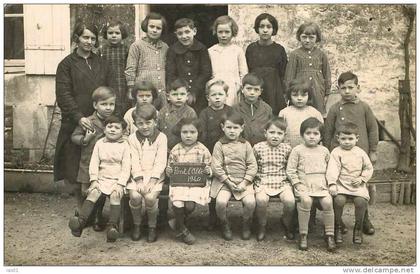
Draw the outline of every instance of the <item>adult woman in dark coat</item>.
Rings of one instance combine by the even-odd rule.
[[[80,186],[76,181],[78,171],[80,156],[80,147],[71,142],[71,135],[76,126],[79,125],[85,129],[93,130],[91,122],[86,117],[91,115],[94,111],[91,96],[94,90],[100,86],[110,86],[114,76],[106,62],[93,52],[94,47],[98,46],[98,29],[92,24],[79,23],[75,27],[73,34],[73,42],[77,43],[77,48],[70,54],[62,60],[58,66],[56,74],[56,99],[61,111],[61,125],[58,136],[56,146],[54,162],[54,181],[65,180],[70,183],[75,185],[75,193],[79,198],[79,203],[82,198]]]

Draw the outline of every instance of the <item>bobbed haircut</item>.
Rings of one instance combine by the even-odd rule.
[[[185,27],[191,27],[189,28],[193,29],[195,28],[195,24],[193,20],[189,18],[181,18],[175,21],[174,27],[175,31],[180,28]]]
[[[186,125],[192,125],[197,129],[198,133],[198,137],[200,137],[203,131],[203,126],[199,119],[197,118],[185,118],[187,117],[183,118],[173,127],[172,132],[175,135],[179,137],[181,136],[182,127]]]
[[[174,91],[182,87],[188,89],[188,84],[185,80],[178,78],[171,82],[169,86],[168,93],[171,93],[169,92]]]
[[[157,118],[157,113],[156,109],[153,105],[149,103],[144,103],[146,104],[136,104],[136,106],[133,112],[132,113],[132,117],[135,122],[139,120],[140,118],[146,120],[156,120]]]
[[[308,128],[317,128],[319,131],[321,135],[321,137],[324,136],[324,124],[316,118],[315,117],[311,117],[309,118],[308,118],[301,123],[300,130],[300,134],[303,138],[303,136],[305,132]]]
[[[147,32],[147,28],[150,20],[161,20],[162,24],[162,33],[165,33],[167,29],[167,22],[164,16],[163,16],[159,13],[154,12],[150,12],[141,23],[141,29],[143,32]]]
[[[153,101],[157,99],[158,95],[157,89],[156,88],[152,82],[147,80],[139,80],[137,81],[136,81],[131,92],[132,98],[136,98],[139,91],[149,91],[152,93]]]
[[[347,122],[341,125],[337,128],[337,135],[341,134],[339,133],[348,134],[352,134],[359,135],[359,129],[357,125],[351,122]]]
[[[257,74],[253,73],[249,73],[245,75],[242,80],[242,86],[244,86],[247,84],[254,86],[258,86],[263,87],[264,83],[263,79],[260,78]]]
[[[124,119],[118,116],[112,115],[108,117],[107,117],[104,122],[105,126],[111,123],[116,123],[121,124],[123,130],[125,130],[127,128],[127,124]]]
[[[348,71],[341,74],[340,75],[337,81],[339,86],[345,83],[346,81],[353,80],[356,85],[358,85],[358,76],[353,73],[349,71]]]
[[[226,121],[229,121],[235,124],[241,125],[242,127],[245,123],[245,121],[244,119],[239,112],[231,109],[225,113],[222,117],[222,122],[224,125]]]
[[[100,86],[94,90],[92,94],[92,101],[96,103],[99,101],[107,100],[108,99],[112,97],[116,97],[116,93],[115,92],[111,87],[104,86]]]
[[[308,101],[311,101],[313,96],[314,88],[312,83],[310,80],[303,78],[296,78],[289,82],[289,84],[287,90],[287,97],[290,102],[291,102],[291,94],[299,92],[308,93]]]
[[[267,130],[273,125],[274,126],[284,131],[287,129],[287,124],[284,118],[280,117],[273,116],[275,117],[272,118],[265,124],[264,129]]]
[[[256,33],[259,33],[259,28],[261,21],[267,19],[271,24],[273,28],[273,32],[272,34],[273,36],[277,34],[278,30],[278,22],[276,18],[270,14],[266,13],[262,13],[256,17],[254,25],[254,29]]]
[[[102,37],[103,35],[104,39],[108,39],[107,34],[107,32],[110,27],[114,27],[118,26],[121,32],[122,38],[123,39],[127,38],[128,36],[128,31],[125,25],[121,21],[117,20],[110,20],[112,21],[108,22],[107,23],[102,30]]]
[[[98,30],[97,26],[91,23],[89,23],[81,21],[81,22],[76,23],[76,25],[75,25],[72,37],[72,41],[76,43],[77,43],[79,42],[79,38],[83,33],[85,29],[86,29],[92,32],[96,37],[95,47],[99,47]]]
[[[213,78],[214,79],[210,79],[206,84],[205,89],[205,94],[208,96],[210,93],[212,87],[217,85],[222,86],[222,87],[226,94],[227,94],[228,90],[229,90],[229,86],[222,80],[221,79]]]
[[[238,32],[238,28],[239,29],[237,24],[231,17],[227,15],[222,15],[224,16],[219,16],[214,22],[212,27],[212,31],[213,35],[216,35],[217,33],[217,29],[218,25],[225,24],[229,24],[231,29],[232,35],[233,37],[237,36]]]
[[[301,34],[312,35],[316,35],[316,42],[320,42],[322,39],[321,32],[319,27],[316,23],[312,22],[301,24],[297,31],[296,36],[297,40],[301,42],[300,38]]]

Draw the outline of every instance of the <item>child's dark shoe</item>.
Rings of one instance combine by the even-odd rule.
[[[257,241],[263,241],[265,237],[266,226],[262,225],[260,225],[258,226],[257,235]]]
[[[194,236],[191,234],[189,230],[185,228],[180,234],[176,235],[176,237],[185,243],[189,245],[190,245],[194,244],[196,240]]]
[[[218,222],[217,216],[214,216],[210,215],[209,218],[207,229],[209,231],[214,231],[216,229]]]
[[[294,240],[295,238],[295,234],[293,233],[294,229],[293,230],[292,225],[289,225],[289,226],[285,223],[283,219],[281,219],[281,223],[283,227],[283,228],[285,231],[285,236],[287,240]]]
[[[305,251],[308,249],[307,236],[306,234],[301,234],[300,236],[299,245],[299,249]]]
[[[373,235],[375,233],[375,229],[373,225],[370,221],[368,217],[367,218],[367,214],[366,212],[365,217],[363,223],[363,233],[369,235]]]
[[[82,233],[83,229],[83,225],[81,221],[78,216],[74,216],[70,218],[69,223],[69,227],[71,230],[72,235],[76,237],[80,237]]]
[[[96,214],[93,226],[93,230],[99,232],[99,231],[103,231],[106,227],[106,225],[103,219],[102,212],[101,212],[98,210]]]
[[[232,240],[233,236],[232,235],[232,231],[231,231],[229,223],[223,223],[222,226],[222,236],[225,240],[229,241]]]
[[[251,237],[251,231],[250,222],[249,220],[245,220],[244,222],[243,220],[242,229],[242,235],[241,235],[243,240],[249,240]]]
[[[361,226],[360,224],[356,223],[353,230],[353,243],[356,244],[362,244],[363,240],[363,235],[362,231]]]
[[[336,247],[336,244],[334,240],[334,236],[328,235],[326,237],[327,247],[327,251],[331,252],[335,251]]]
[[[156,228],[148,228],[148,233],[147,242],[150,243],[155,242],[157,239],[157,235]]]
[[[138,225],[134,224],[131,232],[131,239],[134,241],[139,241],[141,237],[141,225]]]
[[[119,235],[119,232],[116,225],[112,223],[108,229],[107,234],[107,242],[114,242],[118,239]]]

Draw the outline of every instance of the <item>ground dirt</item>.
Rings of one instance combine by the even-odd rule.
[[[139,242],[133,242],[127,233],[114,243],[106,243],[105,232],[95,232],[90,227],[84,230],[80,238],[73,237],[68,227],[68,220],[74,213],[75,198],[64,194],[37,194],[5,193],[4,200],[4,262],[5,266],[50,265],[202,265],[208,266],[221,265],[334,265],[342,266],[351,265],[416,265],[416,209],[414,205],[395,206],[390,204],[378,204],[370,206],[370,216],[376,228],[375,236],[364,236],[364,243],[360,246],[356,246],[351,243],[353,220],[353,208],[350,204],[346,205],[343,219],[350,231],[345,236],[345,243],[334,253],[327,253],[322,234],[322,214],[318,212],[316,228],[309,235],[309,251],[298,251],[296,241],[288,241],[283,238],[284,232],[280,225],[281,205],[278,201],[270,203],[267,236],[263,242],[257,242],[254,238],[248,241],[240,240],[240,222],[241,204],[236,202],[229,204],[229,217],[233,224],[234,240],[229,242],[222,239],[219,231],[208,232],[205,228],[207,221],[207,209],[203,207],[198,208],[189,221],[190,227],[197,239],[197,244],[189,246],[176,241],[173,232],[166,226],[160,228],[158,241],[154,243],[147,243],[144,236]]]

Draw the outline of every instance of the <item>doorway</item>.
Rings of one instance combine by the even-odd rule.
[[[217,17],[228,14],[228,5],[198,4],[162,4],[158,5],[150,5],[150,11],[162,14],[166,18],[168,25],[167,33],[162,34],[162,40],[170,46],[177,41],[174,31],[174,24],[176,20],[184,17],[192,19],[195,22],[197,30],[197,34],[195,38],[204,44],[208,48],[217,43],[218,43],[217,37],[212,34],[212,24]]]

